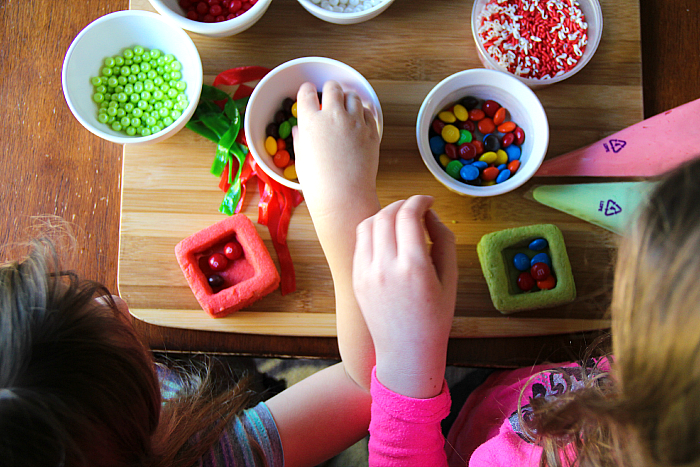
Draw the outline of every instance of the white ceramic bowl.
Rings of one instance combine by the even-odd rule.
[[[173,135],[185,126],[197,107],[201,91],[203,77],[201,60],[195,45],[185,32],[165,21],[160,15],[150,12],[133,10],[115,12],[104,16],[92,22],[81,31],[72,42],[65,56],[62,71],[62,87],[67,104],[75,117],[84,127],[94,134],[109,141],[121,144],[139,144],[152,143],[163,140]],[[190,103],[174,123],[157,133],[147,136],[129,136],[122,132],[115,131],[108,125],[97,120],[99,106],[92,99],[94,91],[90,79],[99,75],[105,58],[119,54],[125,49],[138,45],[148,49],[158,49],[165,53],[172,53],[182,64],[182,79],[188,84],[185,92]]]
[[[273,179],[284,185],[297,190],[302,188],[298,182],[286,179],[283,175],[283,169],[276,167],[264,146],[266,126],[273,121],[275,113],[280,110],[284,99],[289,97],[295,100],[300,86],[305,82],[312,82],[320,92],[327,81],[337,81],[345,91],[353,91],[357,93],[366,108],[371,110],[377,122],[380,139],[383,131],[383,115],[377,95],[367,80],[353,68],[339,61],[322,57],[305,57],[292,60],[282,64],[270,71],[256,86],[247,105],[244,124],[245,135],[251,152],[258,165]]]
[[[452,191],[463,195],[483,197],[499,195],[518,188],[531,178],[543,162],[549,144],[549,128],[546,114],[539,100],[532,90],[511,75],[498,71],[483,69],[472,69],[453,74],[436,85],[425,98],[418,113],[416,128],[416,137],[422,159],[435,178]],[[511,120],[525,131],[525,139],[521,149],[521,166],[513,176],[504,182],[490,186],[472,186],[452,178],[437,161],[431,150],[429,142],[429,132],[431,124],[439,112],[453,105],[463,98],[470,95],[483,100],[492,99],[507,109]]]
[[[585,21],[588,25],[587,32],[588,36],[587,43],[584,53],[574,68],[563,74],[550,79],[540,79],[526,78],[515,75],[518,79],[533,88],[537,88],[563,81],[578,73],[590,60],[597,50],[602,35],[603,23],[603,17],[601,8],[598,0],[577,0],[579,6],[585,17]],[[510,73],[503,67],[486,51],[481,40],[478,35],[478,19],[484,8],[490,0],[475,0],[472,11],[471,18],[472,34],[476,45],[479,58],[485,67],[491,69]]]
[[[258,0],[256,4],[244,14],[236,18],[229,20],[216,23],[208,23],[191,20],[185,17],[186,13],[180,6],[178,0],[149,0],[150,4],[165,18],[173,24],[183,29],[202,35],[213,37],[224,37],[234,35],[243,32],[253,25],[264,15],[272,0]]]
[[[314,16],[325,21],[336,24],[355,24],[367,21],[377,16],[387,9],[392,4],[394,0],[384,0],[379,4],[371,8],[359,12],[345,13],[329,11],[315,4],[310,0],[298,0],[301,5],[310,13]]]

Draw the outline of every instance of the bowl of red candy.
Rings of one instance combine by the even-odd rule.
[[[199,34],[212,37],[224,37],[234,35],[245,31],[257,22],[264,15],[272,0],[149,0],[152,6],[164,17],[172,23],[183,29]]]
[[[472,32],[480,59],[485,67],[511,74],[532,88],[553,84],[569,78],[582,70],[595,53],[602,35],[603,18],[599,0],[573,0],[569,1],[545,0],[538,2],[525,2],[521,0],[475,0],[472,11]]]

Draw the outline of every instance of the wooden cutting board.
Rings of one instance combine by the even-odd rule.
[[[295,57],[318,55],[338,59],[355,68],[369,80],[379,97],[385,117],[378,183],[381,205],[418,193],[435,196],[435,210],[456,234],[460,275],[453,337],[482,337],[544,335],[604,328],[610,323],[602,317],[608,305],[617,235],[527,199],[524,194],[536,184],[567,182],[562,179],[535,179],[512,193],[492,198],[465,198],[450,192],[434,179],[421,160],[415,141],[415,120],[422,101],[433,86],[448,75],[466,69],[481,67],[470,31],[471,0],[398,0],[383,14],[365,24],[341,26],[325,23],[308,14],[295,0],[274,0],[262,19],[248,31],[229,38],[209,38],[192,34],[203,61],[205,81],[210,83],[218,72],[237,66],[259,65],[271,68]],[[185,128],[175,136],[156,145],[124,147],[118,281],[119,291],[135,317],[156,325],[203,330],[297,336],[335,336],[334,302],[331,276],[303,202],[292,216],[288,239],[297,277],[297,292],[283,297],[278,290],[243,311],[215,320],[201,310],[175,260],[174,246],[182,239],[222,219],[217,210],[223,195],[209,169],[215,150],[214,144]],[[549,117],[551,135],[548,159],[591,143],[643,119],[639,9],[638,0],[601,0],[605,29],[596,55],[579,74],[560,84],[536,91]],[[577,301],[564,306],[503,316],[492,305],[476,252],[476,244],[484,234],[512,227],[539,223],[555,223],[563,232],[578,292]],[[251,190],[244,211],[253,221],[257,220],[257,190]],[[266,227],[258,225],[258,231],[276,260]],[[130,8],[152,10],[146,0],[132,0]]]

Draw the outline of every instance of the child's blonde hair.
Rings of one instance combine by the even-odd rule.
[[[622,240],[618,253],[612,302],[612,348],[614,360],[608,381],[590,380],[586,389],[567,394],[553,401],[533,400],[534,418],[530,426],[532,433],[545,450],[541,465],[620,466],[700,466],[700,159],[671,171],[654,191],[636,221]]]

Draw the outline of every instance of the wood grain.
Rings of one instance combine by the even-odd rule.
[[[109,12],[128,8],[127,0],[60,2],[5,0],[0,3],[0,108],[4,123],[0,127],[0,202],[2,217],[0,260],[15,259],[19,249],[12,247],[34,235],[35,216],[58,215],[72,224],[78,238],[72,261],[66,264],[86,277],[100,281],[116,292],[122,150],[120,146],[101,141],[85,130],[70,114],[60,90],[60,73],[63,57],[74,36],[88,23]],[[644,113],[648,117],[700,97],[700,61],[697,57],[697,46],[700,42],[700,3],[695,0],[640,0]],[[339,358],[335,338],[308,338],[196,331],[155,326],[136,320],[134,324],[146,344],[159,351],[212,352],[267,356],[291,356]],[[577,333],[546,337],[451,339],[447,358],[452,363],[475,366],[520,366],[543,360],[562,361],[580,357],[595,333]],[[400,0],[383,15],[397,8],[420,11],[427,2]],[[412,80],[423,62],[414,59],[403,67]],[[440,43],[425,41],[420,50],[439,49]],[[322,30],[316,36],[322,38],[326,25],[318,21],[313,26]],[[411,35],[410,23],[398,38]],[[294,0],[275,0],[274,5]]]

